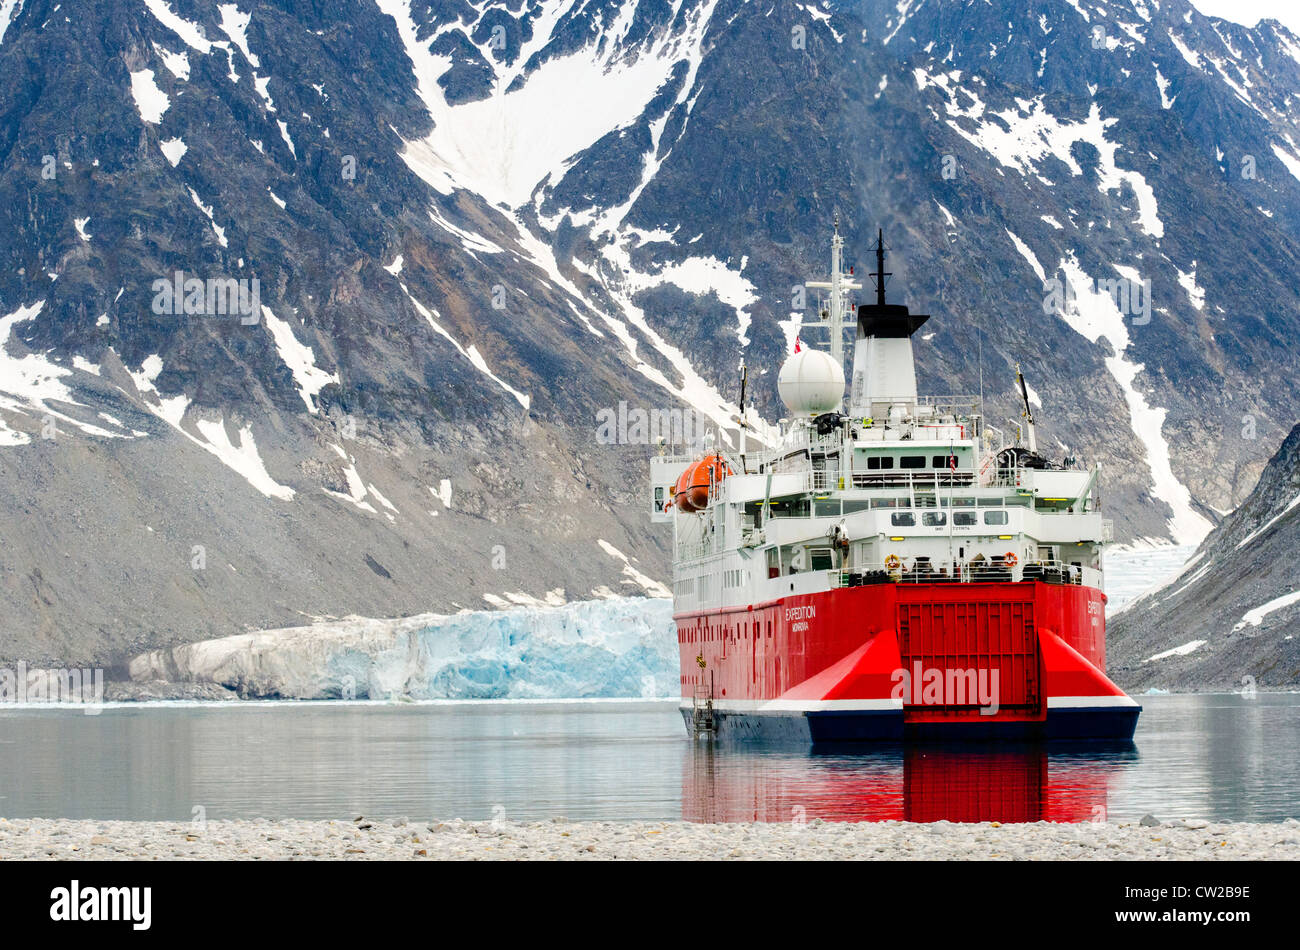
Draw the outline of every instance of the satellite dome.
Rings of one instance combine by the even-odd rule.
[[[804,348],[790,356],[781,367],[778,378],[778,390],[782,400],[791,412],[797,415],[817,415],[838,409],[844,397],[845,379],[842,367],[825,351]]]

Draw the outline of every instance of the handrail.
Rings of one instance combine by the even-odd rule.
[[[855,562],[831,573],[833,586],[840,587],[876,583],[971,583],[999,581],[1041,580],[1045,582],[1077,586],[1082,583],[1084,572],[1082,568],[1057,560],[1031,560],[1009,566],[999,558],[982,561],[958,560],[935,562],[914,557],[899,558],[899,563],[893,566],[886,562]]]

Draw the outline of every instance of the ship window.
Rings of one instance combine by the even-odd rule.
[[[947,469],[949,466],[948,457],[946,456],[939,455],[932,457],[932,467],[936,469]]]
[[[893,508],[898,507],[897,499],[893,498],[874,498],[870,500],[871,508]]]
[[[925,511],[922,516],[922,523],[926,526],[941,526],[946,524],[947,518],[945,513],[941,511]]]
[[[984,523],[987,525],[1006,525],[1008,522],[1008,512],[999,510],[990,510],[984,512]]]
[[[952,507],[975,507],[975,499],[968,497],[954,497],[951,501]]]
[[[880,464],[881,460],[879,456],[872,456],[867,458],[867,470],[879,470],[881,466]]]
[[[837,497],[830,499],[817,499],[814,501],[813,512],[815,517],[839,517],[841,513],[840,508],[840,501]]]
[[[810,513],[810,505],[807,498],[776,501],[771,501],[771,518],[793,518],[808,517]]]
[[[981,507],[999,507],[1003,505],[1005,501],[1005,499],[998,497],[982,497],[978,499],[978,505]]]
[[[891,522],[893,526],[901,526],[906,527],[915,526],[915,514],[909,511],[907,512],[896,512],[891,515]]]
[[[975,512],[967,511],[953,511],[953,524],[956,526],[973,526],[977,524],[977,516]]]
[[[843,514],[847,515],[866,510],[871,506],[871,502],[866,499],[859,499],[855,500],[843,500]]]
[[[926,467],[926,460],[924,456],[904,456],[900,458],[900,467],[906,469],[918,469]]]
[[[823,571],[833,569],[833,559],[831,550],[828,548],[815,548],[810,550],[811,569],[815,571]]]

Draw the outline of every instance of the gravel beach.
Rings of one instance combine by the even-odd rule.
[[[185,822],[32,819],[0,820],[0,860],[236,859],[241,860],[484,860],[891,859],[946,860],[1300,859],[1300,823],[1294,819],[1272,824],[1175,820],[1161,824],[1080,823],[980,824],[882,822],[878,823],[735,824],[629,821],[440,822],[360,819],[334,820],[212,820],[202,827]]]

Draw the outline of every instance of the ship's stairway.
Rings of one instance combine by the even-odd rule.
[[[693,737],[704,735],[712,736],[716,735],[716,722],[714,713],[712,685],[696,685],[693,692],[692,733]]]

